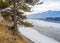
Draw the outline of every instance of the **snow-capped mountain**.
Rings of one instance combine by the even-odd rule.
[[[38,18],[42,18],[53,17],[60,17],[60,11],[54,11],[48,10],[48,11],[40,13],[33,14],[29,15],[27,15],[27,18],[35,18],[33,19]]]

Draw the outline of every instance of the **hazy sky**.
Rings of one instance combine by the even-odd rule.
[[[40,0],[44,3],[41,5],[36,5],[32,8],[33,12],[29,13],[28,14],[41,12],[44,12],[48,10],[54,10],[52,11],[56,10],[54,11],[60,11],[60,0]]]

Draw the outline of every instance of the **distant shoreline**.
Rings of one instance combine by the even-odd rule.
[[[56,23],[60,23],[60,21],[49,20],[43,19],[33,19],[36,20],[40,20],[49,22]]]
[[[44,21],[56,23],[60,23],[60,21],[48,20],[42,20]]]

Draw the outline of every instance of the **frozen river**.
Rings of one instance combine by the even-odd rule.
[[[30,22],[35,26],[33,28],[37,30],[37,31],[41,33],[54,39],[60,42],[60,24],[58,23],[54,23],[43,21],[39,20],[41,21],[35,20],[27,20]]]
[[[49,27],[37,26],[39,25],[32,27],[41,33],[46,35],[60,42],[60,28]]]

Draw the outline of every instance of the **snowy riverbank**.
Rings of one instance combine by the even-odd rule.
[[[35,30],[35,29],[27,27],[19,27],[19,30],[23,35],[31,40],[36,43],[60,43],[60,42],[57,41],[44,35]]]
[[[32,19],[26,21],[33,23],[32,24],[35,26],[33,28],[37,30],[37,31],[41,33],[54,39],[60,42],[60,24],[58,23],[54,23],[45,21],[39,20],[30,20]]]

